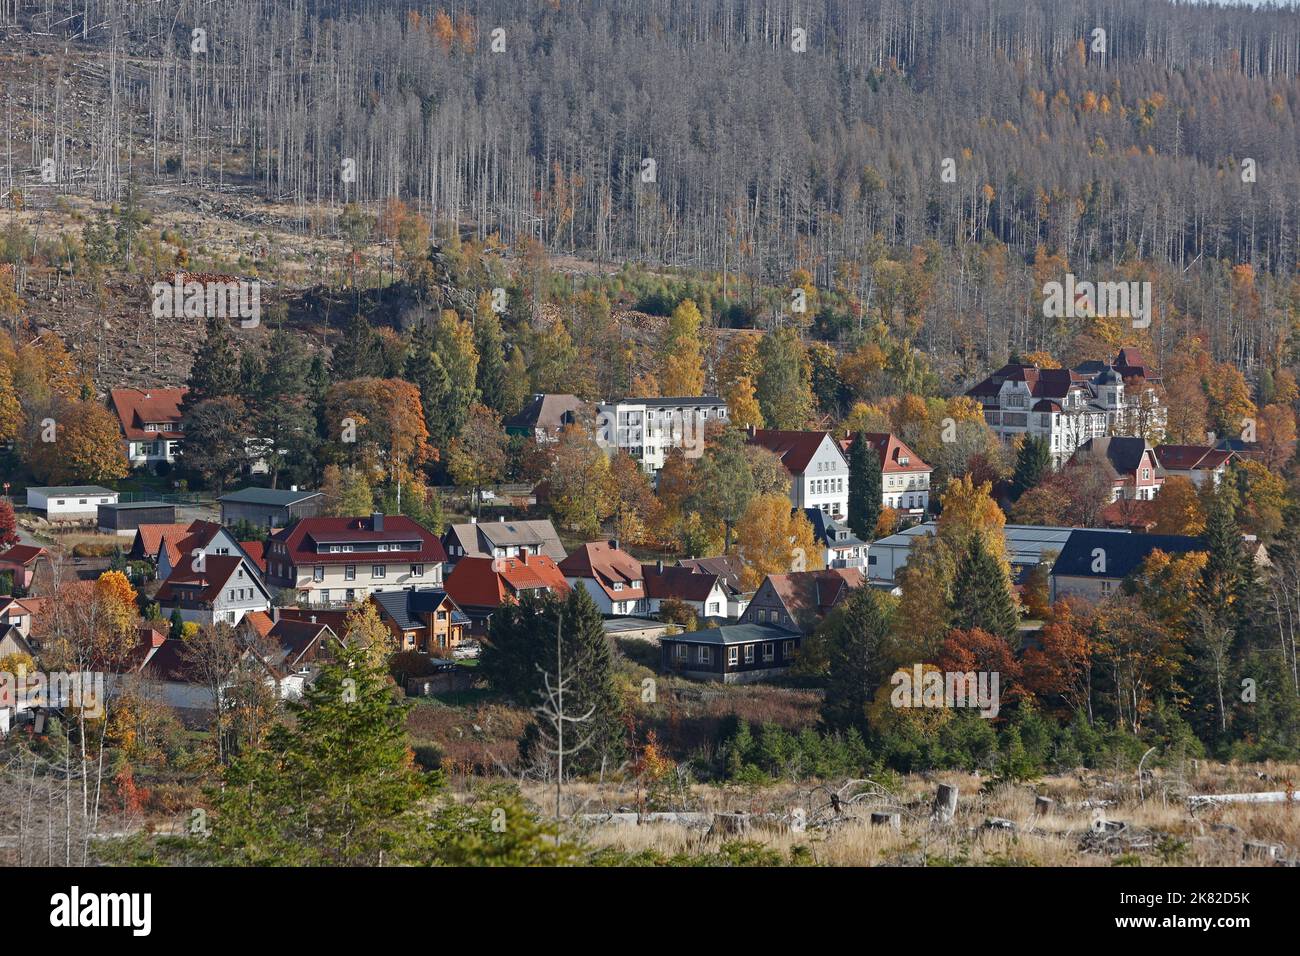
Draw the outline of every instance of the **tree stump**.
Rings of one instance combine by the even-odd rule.
[[[870,816],[871,826],[887,826],[897,830],[901,830],[901,814],[897,812],[872,812]]]
[[[747,834],[750,829],[750,823],[749,814],[742,812],[729,812],[725,813],[714,813],[709,835],[735,836]]]
[[[1035,804],[1035,811],[1037,815],[1047,815],[1052,812],[1054,804],[1054,799],[1040,795],[1036,797]]]
[[[933,804],[931,818],[937,822],[948,823],[954,819],[958,798],[958,789],[954,786],[942,784],[938,786]]]

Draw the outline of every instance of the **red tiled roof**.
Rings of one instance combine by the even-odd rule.
[[[1190,445],[1161,445],[1154,449],[1157,461],[1161,467],[1167,470],[1188,470],[1215,469],[1227,462],[1233,457],[1233,452],[1212,446]]]
[[[805,431],[758,429],[748,438],[748,443],[762,446],[780,456],[783,464],[792,475],[801,475],[817,452],[828,433],[824,431]]]
[[[248,556],[264,575],[267,570],[266,558],[264,553],[265,547],[265,541],[243,541],[238,543]]]
[[[372,517],[305,517],[291,528],[274,536],[274,544],[284,544],[289,561],[295,565],[320,564],[350,564],[371,559],[409,561],[413,563],[435,563],[445,561],[447,556],[440,539],[408,517],[400,514],[383,517],[383,531],[373,531]],[[378,543],[420,540],[421,550],[378,551]],[[351,544],[355,550],[348,552],[317,552],[316,543]]]
[[[47,553],[45,549],[40,547],[21,545],[16,545],[0,555],[0,563],[9,563],[24,566],[30,564]]]
[[[640,562],[608,541],[599,541],[583,544],[561,562],[558,567],[566,577],[590,579],[596,581],[611,598],[621,601],[635,600],[645,596],[643,573]],[[615,584],[620,584],[623,588],[617,591],[613,588]],[[637,586],[632,586],[632,581],[642,582]]]
[[[271,631],[274,623],[271,617],[267,612],[254,610],[246,612],[241,621],[246,622],[255,632],[260,637],[266,637]]]
[[[188,388],[159,388],[144,390],[129,388],[111,390],[111,404],[118,417],[125,437],[131,440],[150,440],[159,437],[173,439],[183,438],[183,433],[175,429],[160,431],[146,431],[144,426],[153,423],[179,424],[181,418],[180,405]]]
[[[136,539],[131,552],[136,553],[135,543],[139,545],[139,553],[144,557],[157,560],[163,540],[165,536],[173,541],[178,541],[188,533],[189,526],[184,524],[142,524],[137,527]]]
[[[801,612],[809,611],[821,618],[846,595],[849,589],[863,585],[865,580],[862,570],[855,568],[847,568],[773,574],[766,578],[792,618],[798,619]]]
[[[564,593],[570,590],[563,573],[553,559],[545,555],[523,555],[518,557],[495,559],[483,557],[466,557],[459,560],[444,582],[444,589],[458,605],[477,607],[496,607],[509,596],[517,596],[521,591],[548,588],[554,593]]]
[[[881,459],[882,471],[886,473],[932,471],[932,467],[926,463],[902,441],[890,433],[863,433]],[[908,459],[906,466],[900,462],[903,458]]]

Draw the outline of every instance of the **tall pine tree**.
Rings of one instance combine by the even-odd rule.
[[[972,534],[966,552],[958,562],[953,589],[953,627],[964,630],[978,628],[1008,640],[1015,634],[1018,618],[1006,572],[995,556],[989,550],[982,535]]]
[[[876,589],[864,587],[853,591],[844,602],[829,615],[818,630],[815,640],[822,644],[827,662],[828,681],[821,711],[822,720],[830,729],[843,730],[855,728],[864,733],[868,730],[866,711],[877,690],[888,677],[890,666],[887,653],[890,624],[889,599]]]
[[[854,534],[864,541],[870,541],[874,536],[882,505],[882,474],[880,458],[864,433],[859,432],[850,446],[849,466],[848,523]]]
[[[1051,452],[1045,437],[1028,436],[1019,450],[1011,483],[1011,493],[1013,500],[1017,500],[1026,492],[1037,485],[1051,473]]]

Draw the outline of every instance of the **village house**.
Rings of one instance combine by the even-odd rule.
[[[448,655],[465,640],[469,619],[452,597],[443,589],[415,589],[411,590],[374,592],[368,599],[377,606],[381,618],[392,633],[396,647],[403,651],[415,651],[440,656]]]
[[[701,558],[680,558],[676,564],[680,567],[687,567],[697,572],[717,576],[727,596],[726,618],[738,619],[744,612],[752,596],[752,591],[745,591],[741,585],[741,576],[744,564],[736,554]]]
[[[493,612],[504,603],[518,601],[528,593],[566,595],[571,587],[556,562],[549,555],[524,552],[512,557],[462,557],[447,576],[445,589],[468,617],[470,633],[477,636],[485,634]]]
[[[1157,446],[1154,451],[1159,473],[1164,478],[1175,476],[1185,478],[1199,489],[1208,481],[1217,487],[1231,464],[1238,456],[1234,451],[1210,445],[1168,445]]]
[[[0,554],[0,575],[8,574],[11,578],[12,587],[16,590],[28,591],[33,583],[38,565],[42,561],[48,561],[48,552],[42,547],[18,544]]]
[[[1111,502],[1121,499],[1152,500],[1165,480],[1158,470],[1155,452],[1145,439],[1132,437],[1101,437],[1090,439],[1082,444],[1074,455],[1073,462],[1077,464],[1098,463],[1111,482]]]
[[[250,611],[264,611],[270,608],[271,594],[252,561],[242,551],[238,553],[216,555],[184,553],[163,582],[155,597],[165,617],[178,609],[183,620],[206,624],[224,621],[235,625]]]
[[[507,520],[503,515],[496,521],[480,522],[473,518],[469,522],[452,524],[441,539],[452,566],[464,557],[485,557],[489,558],[514,557],[524,553],[532,555],[544,554],[556,562],[564,561],[566,554],[553,523],[548,519],[522,520]]]
[[[902,441],[891,433],[866,433],[862,435],[875,451],[881,463],[881,506],[896,511],[903,520],[919,520],[925,515],[929,502],[932,468]],[[850,434],[840,445],[848,456],[853,438]]]
[[[702,572],[693,568],[678,566],[665,566],[661,560],[655,564],[642,564],[642,571],[649,613],[658,615],[665,601],[676,600],[691,608],[700,620],[728,617],[728,591],[719,575]]]
[[[582,587],[590,594],[602,614],[609,616],[638,615],[647,613],[649,609],[642,567],[638,560],[620,548],[617,539],[585,543],[560,562],[559,567],[570,587]]]
[[[768,575],[756,591],[748,607],[740,619],[741,624],[771,624],[789,631],[810,634],[827,614],[855,588],[865,584],[866,577],[858,568],[844,568],[772,574]]]
[[[767,449],[777,455],[792,478],[790,496],[793,507],[803,509],[816,508],[836,519],[847,515],[849,471],[847,460],[840,445],[825,431],[797,431],[756,429],[750,428],[748,442]]]
[[[804,514],[812,525],[814,536],[824,549],[824,563],[827,568],[862,568],[866,566],[868,548],[867,543],[858,538],[845,523],[832,518],[820,509],[809,508],[804,510]]]
[[[253,612],[259,616],[236,630],[246,645],[236,666],[217,690],[223,698],[235,680],[238,668],[254,667],[263,673],[265,682],[283,700],[299,699],[318,673],[319,663],[336,637],[329,625],[292,620],[270,621],[265,614]],[[169,706],[183,712],[209,714],[216,710],[216,697],[201,668],[182,640],[170,638],[161,630],[147,629],[142,631],[140,644],[127,663],[110,676],[110,691],[122,692],[132,675],[136,675],[149,694],[155,694]]]
[[[18,598],[11,596],[0,597],[0,658],[19,653],[34,657],[39,649],[37,642],[31,637],[35,619],[47,600],[42,598]]]
[[[1118,591],[1123,581],[1140,567],[1153,551],[1158,550],[1174,556],[1205,549],[1205,544],[1202,538],[1178,535],[1132,534],[1094,529],[1073,529],[1054,564],[1050,576],[1052,602],[1063,597],[1099,601]]]
[[[698,631],[667,635],[660,638],[662,671],[698,680],[713,680],[725,683],[749,683],[786,673],[796,658],[803,635],[775,625],[742,622]]]
[[[576,423],[587,404],[573,394],[547,394],[534,394],[521,411],[504,420],[503,425],[507,435],[528,437],[539,443],[557,443],[563,428]]]
[[[1122,348],[1111,363],[1086,362],[1073,369],[1048,369],[1022,363],[1008,363],[965,393],[982,404],[986,421],[995,434],[1005,440],[1022,434],[1045,438],[1055,466],[1066,462],[1088,439],[1108,436],[1136,436],[1162,433],[1168,415],[1154,388],[1162,382],[1159,372],[1147,364],[1139,349]]]
[[[596,439],[598,444],[612,454],[617,451],[627,452],[648,474],[655,475],[663,468],[669,449],[682,448],[690,458],[703,454],[706,434],[710,426],[723,426],[728,420],[728,408],[725,402],[716,396],[692,396],[688,397],[630,398],[597,406]]]
[[[182,562],[194,557],[196,552],[211,556],[248,556],[229,530],[214,522],[195,520],[188,525],[184,534],[178,538],[169,533],[164,533],[161,538],[157,553],[158,578],[165,581]]]
[[[301,490],[294,486],[289,489],[276,489],[249,487],[228,493],[218,498],[221,511],[221,525],[232,526],[244,521],[258,527],[270,529],[287,527],[294,520],[321,515],[326,501],[322,492]]]
[[[388,516],[377,511],[368,517],[309,517],[274,535],[266,552],[267,578],[272,586],[294,590],[300,602],[326,606],[336,603],[352,604],[375,592],[419,588],[441,588],[446,554],[440,540],[408,516]]]
[[[141,524],[136,528],[131,547],[127,553],[128,558],[133,561],[149,561],[157,565],[163,550],[170,547],[174,556],[179,558],[179,550],[175,544],[189,535],[192,523],[159,523]],[[167,541],[173,542],[168,546]]]
[[[182,388],[154,388],[146,390],[131,388],[113,389],[110,394],[110,404],[119,421],[128,462],[133,467],[146,467],[157,468],[160,464],[171,465],[175,463],[178,446],[184,437],[182,416],[180,406],[188,389]]]
[[[91,522],[97,520],[99,506],[116,503],[120,493],[97,485],[30,487],[26,489],[26,504],[29,509],[43,514],[48,521]]]

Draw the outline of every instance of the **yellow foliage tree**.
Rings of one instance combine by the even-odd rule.
[[[756,588],[767,575],[783,573],[793,570],[815,570],[824,568],[824,554],[816,542],[811,524],[801,511],[792,511],[788,498],[777,494],[757,495],[746,510],[737,530],[737,551],[744,564],[741,579],[743,588]]]

